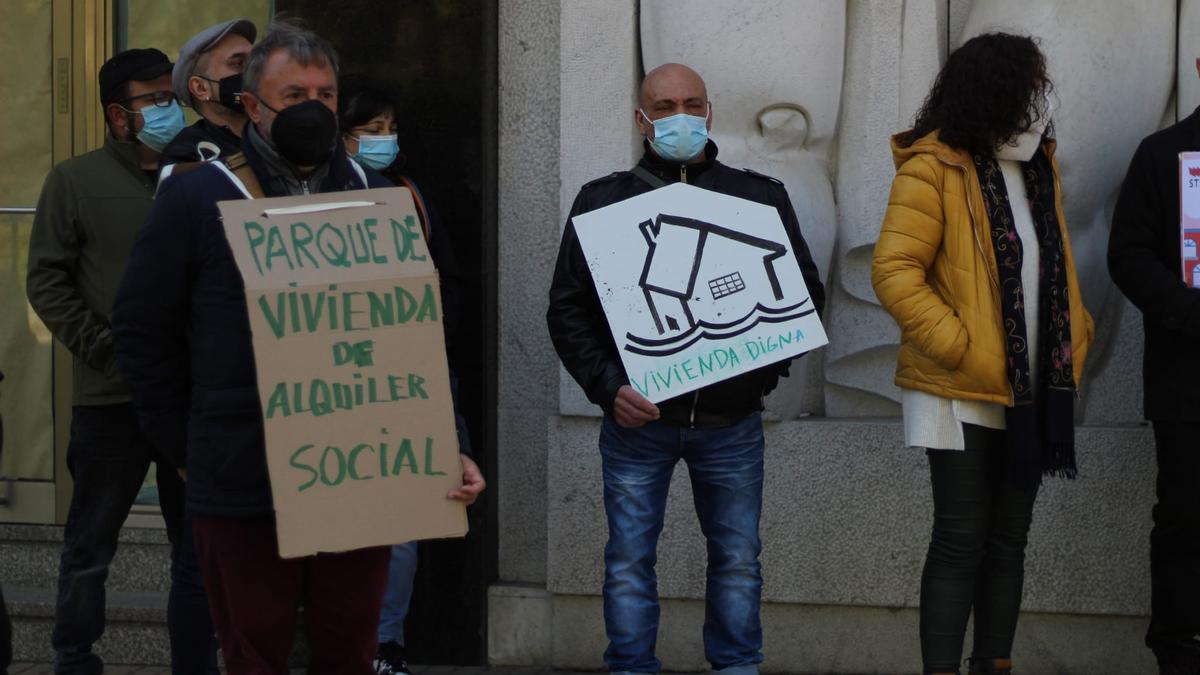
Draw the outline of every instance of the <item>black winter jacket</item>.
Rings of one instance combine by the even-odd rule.
[[[570,218],[649,192],[653,187],[629,171],[619,171],[584,185],[575,200],[563,234],[549,298],[547,321],[554,346],[566,369],[582,387],[589,400],[611,413],[615,394],[628,380],[602,309],[596,289]],[[787,232],[808,289],[819,313],[823,312],[825,293],[784,185],[778,180],[747,170],[734,169],[716,161],[718,147],[710,140],[705,149],[706,159],[703,163],[683,165],[663,160],[652,152],[647,143],[640,165],[669,184],[684,179],[694,186],[776,207]],[[675,425],[701,428],[726,426],[763,407],[763,397],[775,387],[779,376],[788,374],[789,361],[782,361],[658,404],[662,420]]]
[[[241,139],[228,127],[215,124],[201,117],[196,123],[183,129],[162,151],[159,162],[160,169],[171,164],[201,161],[208,161],[218,158],[226,158],[241,151]],[[214,154],[209,145],[215,147],[219,152]],[[203,157],[201,153],[201,143],[205,143]]]
[[[144,432],[158,449],[188,471],[187,502],[194,513],[213,516],[265,516],[273,513],[250,327],[243,282],[225,235],[217,202],[244,198],[242,194],[216,166],[205,166],[166,180],[136,241],[114,305],[113,325],[119,371],[129,384]],[[364,186],[339,144],[324,180],[311,188],[316,193],[391,186],[387,179],[367,168],[368,186]],[[267,196],[284,195],[249,139],[241,145]]]
[[[1200,422],[1200,390],[1190,384],[1200,379],[1200,289],[1187,288],[1182,279],[1180,217],[1179,152],[1200,150],[1200,109],[1182,121],[1143,140],[1132,158],[1114,211],[1107,258],[1110,274],[1118,287],[1142,313],[1145,337],[1143,364],[1145,417],[1153,421]]]

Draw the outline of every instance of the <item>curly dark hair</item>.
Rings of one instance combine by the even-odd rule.
[[[933,131],[937,131],[939,140],[946,144],[973,154],[989,155],[1018,135],[1032,128],[1048,115],[1048,99],[1054,87],[1048,75],[1044,56],[1034,38],[1004,33],[990,33],[971,38],[951,54],[936,78],[930,92],[916,115],[913,128],[901,136],[900,143],[904,148]],[[1052,126],[1047,122],[1045,135],[1052,136]]]

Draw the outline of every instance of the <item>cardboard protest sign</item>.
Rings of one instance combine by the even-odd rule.
[[[776,208],[679,182],[573,218],[573,223],[593,277],[608,322],[632,387],[651,401],[656,403],[785,359],[789,359],[828,343],[790,243]]]
[[[1180,153],[1180,220],[1182,276],[1185,284],[1193,288],[1200,288],[1200,256],[1197,251],[1200,246],[1200,151]]]
[[[409,191],[401,187],[284,198],[219,202],[228,241],[245,282],[280,550],[283,558],[399,543],[416,539],[464,535],[467,529],[464,506],[446,499],[446,493],[461,484],[461,471],[444,343],[438,282]]]

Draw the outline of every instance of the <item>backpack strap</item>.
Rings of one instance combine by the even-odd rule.
[[[406,176],[400,174],[399,179],[402,184],[409,189],[412,194],[418,213],[418,217],[427,245],[430,240],[430,219],[428,210],[422,195],[420,191],[415,184]]]
[[[253,199],[263,198],[265,194],[257,177],[244,154],[239,152],[229,156],[222,161],[212,162],[224,171],[247,197]]]
[[[168,178],[172,176],[183,175],[203,166],[209,162],[201,161],[192,161],[188,162],[181,162],[164,165],[160,170],[155,191],[156,195]]]
[[[221,156],[221,150],[219,146],[209,141],[199,141],[195,147],[200,160],[180,162],[164,165],[160,170],[157,183],[156,192],[168,178],[174,175],[183,175],[212,162],[217,161]]]
[[[356,160],[351,157],[347,157],[352,168],[358,176],[362,184],[362,189],[370,189],[370,187],[367,176],[364,169]]]
[[[652,188],[657,189],[665,186],[668,184],[660,178],[649,171],[639,164],[633,167],[630,172],[651,186]]]

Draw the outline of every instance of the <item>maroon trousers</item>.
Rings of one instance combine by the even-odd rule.
[[[382,547],[288,559],[279,557],[274,518],[222,518],[195,516],[193,525],[197,556],[227,671],[231,675],[286,675],[300,607],[304,607],[304,621],[312,652],[308,673],[323,675],[369,675],[375,672],[372,664],[377,648],[377,627],[389,570],[390,548]]]

